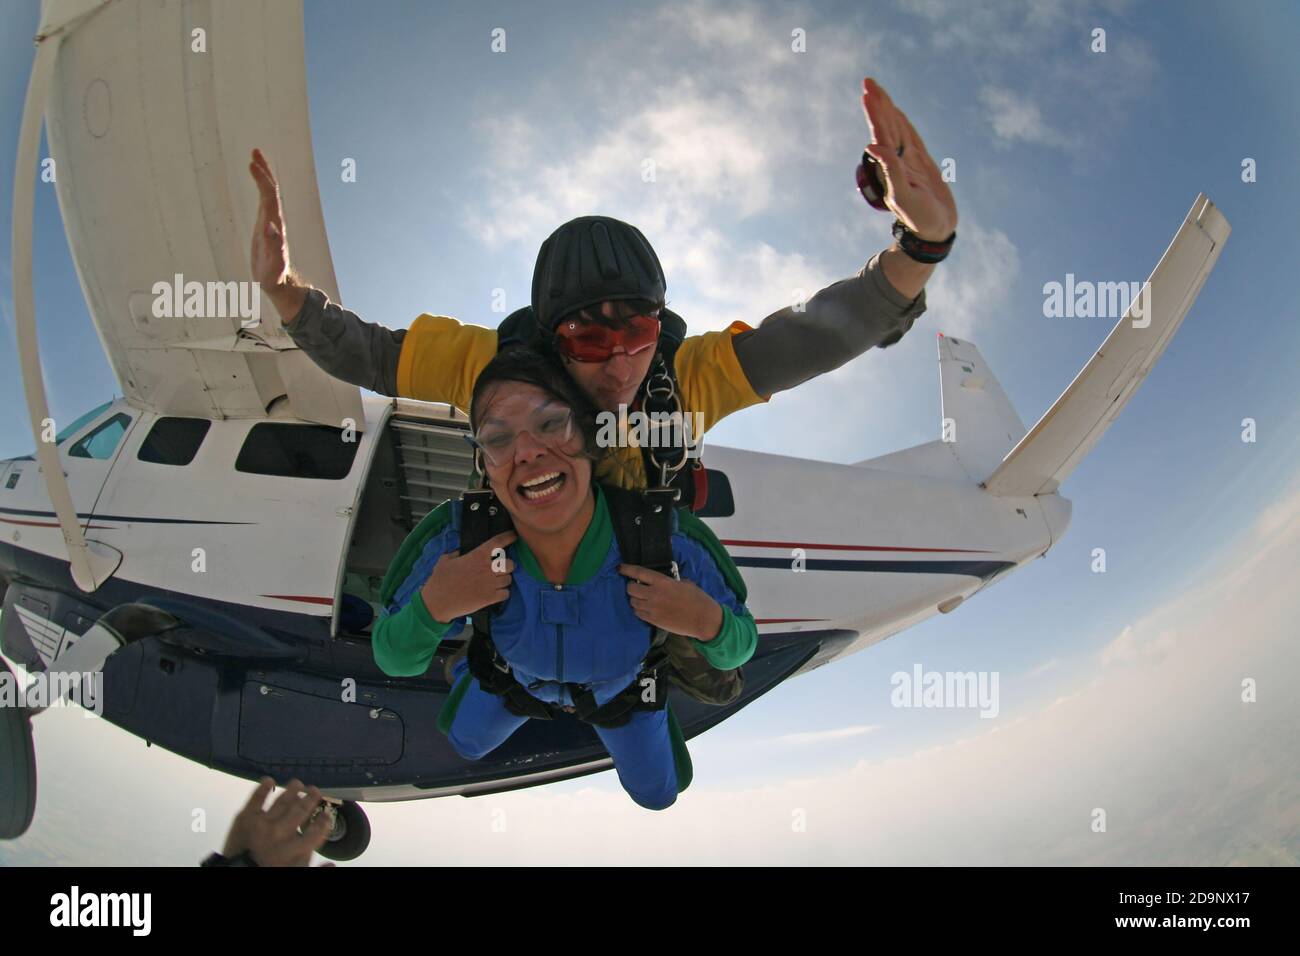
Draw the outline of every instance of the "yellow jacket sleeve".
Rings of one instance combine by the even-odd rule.
[[[447,316],[422,314],[413,322],[403,342],[397,370],[397,387],[400,397],[451,404],[467,413],[475,380],[497,352],[497,330],[466,324]],[[768,398],[755,393],[739,364],[732,341],[733,336],[751,327],[739,320],[724,330],[687,337],[676,352],[675,365],[685,413],[702,413],[705,431],[730,414],[751,405],[767,402]]]
[[[497,353],[497,330],[478,326],[466,325],[451,317],[437,315],[421,314],[411,325],[403,341],[397,371],[397,389],[400,396],[418,400],[451,404],[467,414],[474,384],[482,370]]]
[[[717,422],[736,411],[753,405],[767,402],[769,398],[756,394],[739,364],[732,340],[735,335],[752,328],[743,322],[735,321],[725,330],[687,337],[677,351],[674,364],[680,388],[683,413],[702,413],[705,432],[711,429]]]

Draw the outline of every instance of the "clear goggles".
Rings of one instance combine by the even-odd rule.
[[[520,436],[526,431],[536,441],[553,451],[567,445],[577,432],[572,409],[560,403],[552,401],[538,404],[520,415],[503,417],[493,416],[486,421],[471,435],[464,436],[471,446],[481,451],[487,462],[498,468],[513,459]]]

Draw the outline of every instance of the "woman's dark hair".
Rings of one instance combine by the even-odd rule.
[[[583,439],[582,456],[596,462],[605,452],[597,444],[597,411],[590,401],[554,357],[529,347],[517,346],[498,353],[481,371],[473,388],[469,412],[471,430],[475,432],[482,413],[481,404],[495,387],[505,382],[518,382],[534,386],[572,410],[574,423]]]

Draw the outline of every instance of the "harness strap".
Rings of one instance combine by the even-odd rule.
[[[490,489],[466,490],[462,496],[460,543],[460,554],[465,555],[496,535],[512,529],[513,525],[509,515]],[[489,631],[488,621],[492,612],[504,606],[503,601],[483,608],[471,615],[475,630]]]
[[[601,727],[615,727],[627,724],[635,710],[658,710],[667,705],[668,673],[670,664],[666,650],[667,632],[657,628],[655,638],[639,673],[629,685],[603,705],[598,705],[590,689],[582,685],[567,684],[574,704],[574,715],[587,722]]]
[[[601,486],[606,495],[619,550],[625,563],[636,564],[679,577],[671,552],[672,512],[675,495],[672,489],[656,489],[643,494],[620,488]],[[667,652],[668,632],[656,627],[647,655],[634,681],[603,705],[598,705],[590,688],[576,683],[566,683],[577,718],[598,726],[613,727],[625,725],[637,709],[661,710],[667,702],[668,676],[671,665]],[[507,660],[498,651],[491,637],[491,615],[501,604],[479,610],[472,615],[473,629],[467,652],[467,667],[484,691],[502,697],[510,713],[537,719],[549,719],[564,709],[536,698],[519,682]],[[462,495],[460,553],[465,554],[480,546],[483,542],[513,526],[508,514],[490,489],[467,491]]]

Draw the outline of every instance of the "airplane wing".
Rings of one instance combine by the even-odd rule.
[[[364,423],[359,389],[327,375],[291,342],[269,300],[245,287],[242,311],[225,283],[250,281],[249,250],[257,203],[256,188],[247,170],[252,147],[263,148],[278,175],[296,269],[335,300],[339,298],[319,200],[309,126],[301,4],[292,0],[224,0],[220,3],[144,0],[44,0],[41,35],[61,34],[44,113],[60,208],[86,301],[125,398],[138,407],[166,414],[213,418],[263,417],[272,403],[286,395],[295,417],[325,424]],[[202,284],[205,317],[168,316],[156,284],[193,290],[190,281]],[[255,294],[261,322],[248,328]],[[171,294],[172,306],[185,298]]]

